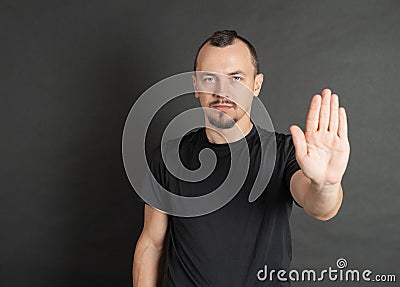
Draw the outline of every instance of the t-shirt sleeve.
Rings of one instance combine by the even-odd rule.
[[[285,167],[284,175],[284,179],[286,187],[290,188],[290,181],[292,176],[296,171],[301,169],[296,159],[295,154],[295,150],[291,135],[287,135],[285,141],[285,149],[287,152],[287,157]]]
[[[295,150],[293,142],[292,137],[291,135],[286,135],[285,142],[285,149],[287,152],[287,157],[284,172],[284,179],[285,185],[289,191],[290,193],[290,182],[291,178],[295,172],[301,169],[296,159],[295,154]],[[298,203],[294,200],[297,205],[301,207]]]
[[[161,193],[160,189],[160,185],[164,185],[164,168],[161,155],[161,149],[159,145],[150,155],[150,159],[148,163],[149,169],[146,169],[144,175],[142,184],[139,193],[140,195],[136,196],[141,203],[151,204],[148,202],[151,201]]]

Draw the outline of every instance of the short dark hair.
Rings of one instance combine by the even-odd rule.
[[[225,30],[221,31],[217,31],[212,34],[212,36],[205,40],[201,45],[197,51],[194,63],[194,69],[196,72],[197,64],[197,60],[199,53],[201,49],[205,44],[209,43],[213,46],[220,47],[225,47],[233,44],[236,39],[238,39],[245,43],[250,51],[252,63],[254,67],[257,75],[260,71],[259,62],[257,54],[255,49],[253,45],[246,39],[238,35],[236,31],[232,30]]]

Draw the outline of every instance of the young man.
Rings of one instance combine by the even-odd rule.
[[[276,161],[271,178],[265,190],[257,200],[249,203],[248,196],[259,167],[260,141],[264,141],[265,135],[258,133],[247,111],[252,99],[234,99],[223,93],[195,92],[204,110],[206,127],[185,135],[181,142],[182,161],[190,168],[196,169],[198,165],[198,153],[205,148],[211,148],[217,155],[216,172],[200,183],[179,183],[167,173],[158,153],[154,156],[151,164],[153,173],[162,184],[182,195],[188,190],[197,195],[210,192],[221,184],[229,168],[229,143],[245,138],[250,152],[250,168],[245,182],[237,195],[223,207],[209,214],[195,217],[170,216],[146,204],[144,227],[136,246],[133,269],[134,287],[157,286],[157,276],[164,240],[168,239],[166,247],[167,261],[161,286],[214,286],[218,287],[235,286],[288,286],[286,282],[279,282],[276,278],[271,282],[261,282],[256,273],[265,266],[275,270],[289,270],[291,258],[291,242],[289,222],[293,199],[310,215],[320,220],[327,220],[335,216],[341,205],[343,193],[340,182],[347,166],[350,148],[347,136],[347,122],[345,110],[339,106],[338,96],[326,89],[312,99],[308,113],[305,132],[295,125],[290,128],[292,136],[276,133]],[[240,82],[257,96],[262,86],[263,76],[259,71],[258,59],[254,48],[249,42],[232,31],[217,31],[199,47],[195,62],[196,76],[192,79],[196,90],[204,84],[212,84],[222,80],[218,75],[224,75],[233,82]]]

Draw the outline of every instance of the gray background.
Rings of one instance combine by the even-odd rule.
[[[278,131],[287,132],[290,125],[295,123],[303,126],[311,96],[327,86],[337,92],[348,113],[351,148],[350,162],[344,179],[345,199],[339,215],[329,222],[319,222],[307,216],[298,208],[294,208],[291,222],[293,239],[293,269],[314,268],[318,270],[334,267],[338,258],[346,257],[350,268],[371,269],[376,273],[400,275],[399,172],[399,126],[397,116],[400,106],[398,89],[400,62],[400,1],[227,1],[188,1],[140,2],[117,0],[113,1],[0,1],[0,96],[1,164],[0,177],[0,286],[130,286],[132,253],[142,225],[142,208],[124,173],[121,154],[121,137],[125,119],[136,98],[150,86],[165,77],[192,69],[193,58],[198,45],[216,29],[234,29],[254,43],[258,51],[265,80],[261,96]],[[321,284],[298,283],[293,286],[374,286],[374,284],[325,283]],[[158,143],[154,134],[149,137],[149,146],[154,147]],[[398,282],[379,284],[375,286],[398,286]]]

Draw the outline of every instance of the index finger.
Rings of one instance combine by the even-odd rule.
[[[319,120],[319,116],[321,105],[321,97],[319,94],[315,94],[310,104],[309,110],[306,122],[306,132],[308,132],[317,131],[318,127]]]

